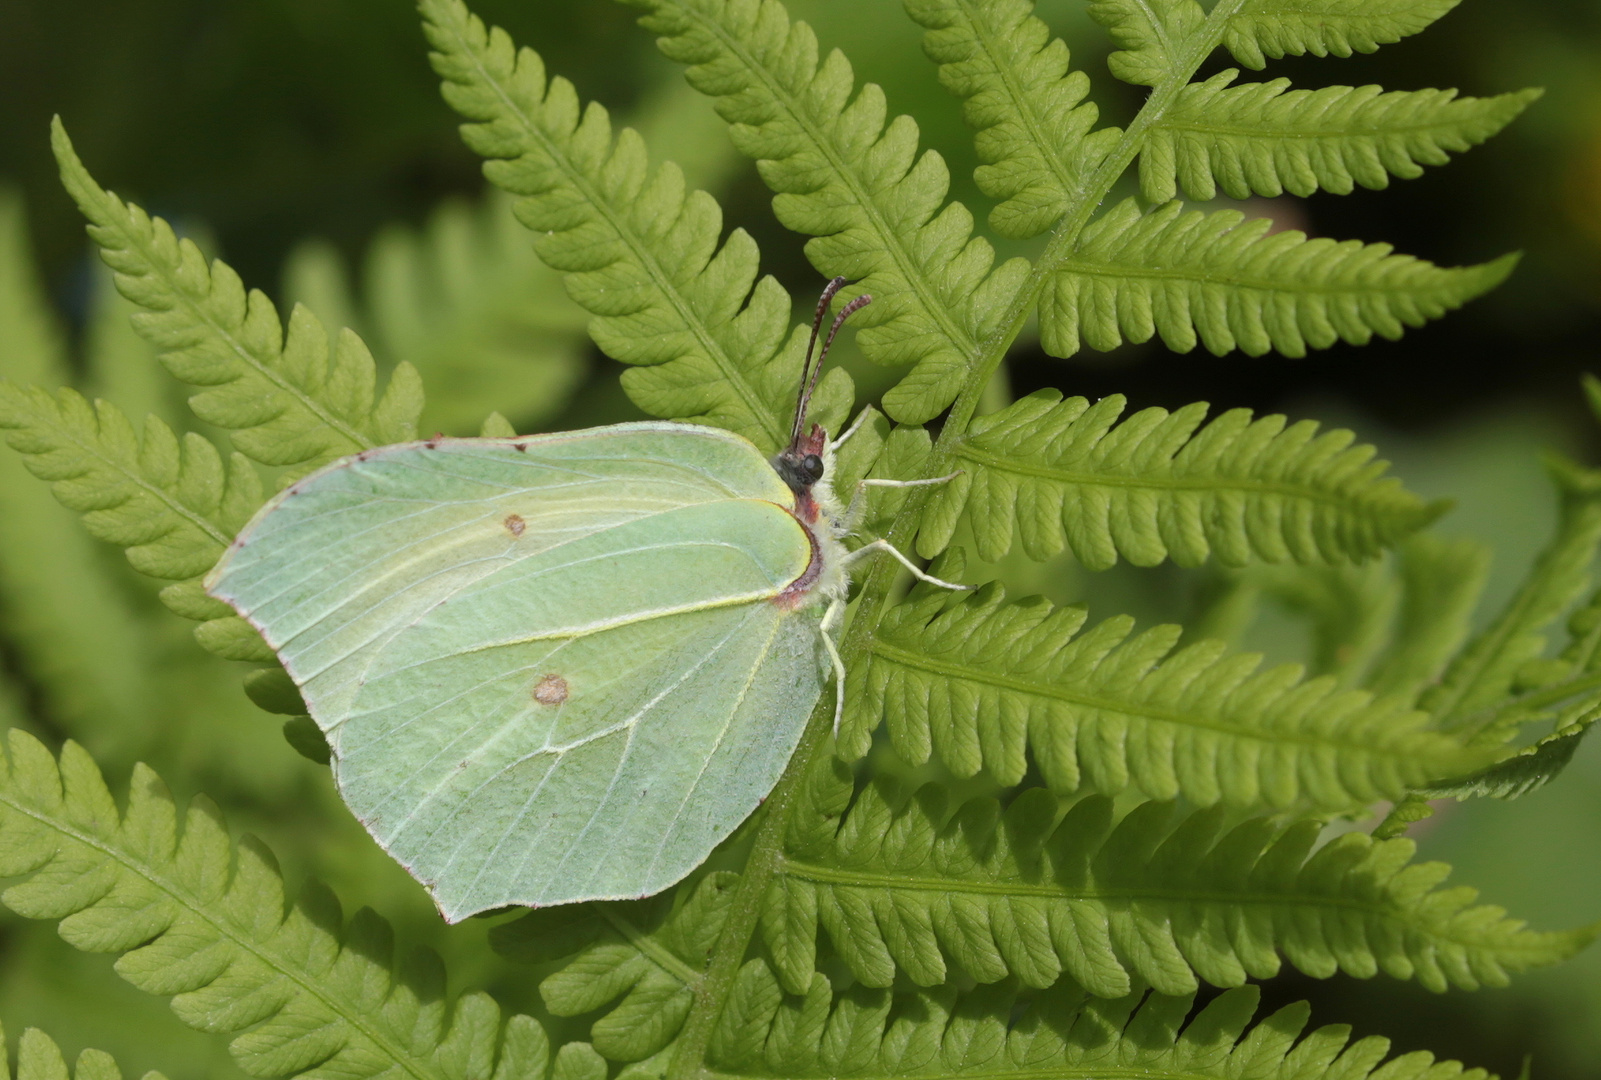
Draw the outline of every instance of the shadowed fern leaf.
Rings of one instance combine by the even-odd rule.
[[[1101,997],[1120,997],[1141,981],[1169,994],[1191,993],[1200,979],[1224,987],[1278,974],[1282,957],[1307,974],[1412,977],[1433,991],[1506,984],[1509,972],[1560,961],[1590,943],[1601,926],[1556,933],[1531,932],[1496,906],[1471,906],[1477,890],[1437,888],[1450,869],[1442,863],[1412,864],[1415,845],[1406,839],[1380,841],[1353,831],[1316,848],[1321,822],[1304,819],[1289,826],[1261,817],[1234,824],[1220,807],[1177,816],[1173,803],[1146,802],[1121,815],[1104,795],[1066,804],[1042,789],[1026,789],[1006,806],[982,797],[949,811],[944,787],[931,783],[906,800],[880,781],[863,789],[841,821],[818,815],[790,833],[783,866],[763,904],[763,936],[787,990],[801,993],[817,963],[819,925],[856,980],[867,986],[890,987],[899,971],[919,986],[943,986],[955,967],[982,984],[1013,977],[1028,987],[1049,987],[1065,974]],[[824,777],[839,788],[813,798],[837,806],[851,795],[844,776]]]
[[[899,757],[914,765],[935,756],[958,777],[986,773],[1005,786],[1022,782],[1030,750],[1048,785],[1060,792],[1091,790],[1114,794],[1131,787],[1159,800],[1183,796],[1201,806],[1221,803],[1237,808],[1311,806],[1340,811],[1404,794],[1412,786],[1473,771],[1491,756],[1429,729],[1427,716],[1396,697],[1375,698],[1366,691],[1338,690],[1333,677],[1303,680],[1301,666],[1287,663],[1261,672],[1258,654],[1229,654],[1221,642],[1205,641],[1174,650],[1182,628],[1161,625],[1134,636],[1131,617],[1114,617],[1081,634],[1087,613],[1079,607],[1057,608],[1041,597],[1007,604],[1003,587],[993,582],[959,604],[923,586],[885,616],[864,660],[850,671],[840,751],[853,757],[864,754],[881,720]]]
[[[1070,357],[1084,344],[1105,352],[1127,340],[1140,343],[1159,333],[1168,349],[1186,353],[1200,344],[1217,356],[1237,348],[1252,356],[1274,350],[1291,358],[1341,341],[1362,346],[1376,334],[1391,340],[1495,287],[1510,273],[1518,258],[1512,254],[1475,267],[1441,268],[1414,257],[1392,254],[1391,244],[1309,238],[1294,229],[1273,234],[1268,219],[1247,220],[1239,211],[1187,211],[1176,201],[1144,214],[1130,198],[1087,227],[1074,253],[1063,261],[1041,300],[1041,342],[1051,356]]]
[[[628,903],[594,903],[536,910],[491,932],[491,945],[510,959],[529,964],[561,963],[559,969],[541,979],[540,994],[548,1009],[556,1016],[577,1016],[601,1010],[589,1029],[593,1048],[611,1061],[632,1062],[646,1059],[665,1048],[679,1032],[689,1012],[709,954],[720,931],[739,876],[725,872],[705,876],[682,903],[672,904],[661,898]]]
[[[1317,434],[1317,424],[1306,420],[1287,427],[1281,415],[1252,420],[1249,410],[1232,409],[1202,427],[1208,406],[1201,402],[1171,413],[1159,408],[1144,409],[1118,424],[1126,399],[1116,394],[1093,404],[1044,389],[973,423],[952,449],[957,476],[934,493],[921,525],[917,549],[930,558],[948,545],[960,522],[970,525],[979,556],[992,562],[1010,550],[1015,530],[1027,555],[1040,561],[1066,549],[1091,570],[1108,568],[1121,555],[1137,565],[1154,565],[1169,557],[1182,566],[1199,566],[1213,553],[1223,565],[1238,566],[1256,561],[1341,562],[1367,560],[1437,517],[1447,506],[1424,503],[1383,472],[1389,466],[1345,429]]]
[[[1486,98],[1457,98],[1454,89],[1386,93],[1376,86],[1289,90],[1289,79],[1230,86],[1239,73],[1229,69],[1202,83],[1189,84],[1147,134],[1139,162],[1142,195],[1154,204],[1173,199],[1180,184],[1190,199],[1212,200],[1220,187],[1230,198],[1275,197],[1287,191],[1305,197],[1318,190],[1347,195],[1357,185],[1378,190],[1388,186],[1389,177],[1417,178],[1425,165],[1445,165],[1450,155],[1484,142],[1517,117],[1541,92],[1532,90]]]
[[[338,903],[327,890],[312,888],[286,913],[281,879],[271,854],[249,838],[235,846],[214,805],[198,800],[180,817],[162,781],[142,765],[135,768],[126,812],[120,814],[94,763],[72,742],[64,746],[59,765],[36,739],[13,730],[0,779],[0,875],[25,878],[0,894],[7,907],[28,918],[59,920],[61,936],[81,950],[122,953],[115,966],[125,979],[149,993],[170,997],[177,1017],[199,1030],[238,1034],[231,1045],[235,1059],[251,1075],[403,1076],[424,1080],[543,1078],[548,1054],[547,1036],[533,1019],[517,1015],[503,1025],[496,1005],[483,993],[447,1000],[443,969],[431,953],[418,953],[396,969],[389,926],[368,910],[344,926]]]
[[[714,99],[740,150],[756,160],[762,177],[775,192],[774,211],[785,227],[814,237],[805,248],[811,261],[825,275],[844,275],[855,282],[850,291],[870,293],[875,302],[856,317],[858,345],[876,363],[917,366],[883,397],[885,411],[899,421],[920,424],[950,405],[967,377],[980,340],[994,329],[1004,303],[1024,283],[1027,261],[1016,258],[993,270],[994,252],[988,241],[973,235],[973,217],[961,203],[946,203],[950,174],[936,151],[918,152],[918,124],[904,114],[887,123],[885,94],[873,83],[856,90],[851,65],[837,49],[820,62],[817,38],[805,23],[794,23],[777,0],[633,0],[650,11],[643,21],[668,56],[687,65],[690,83]]]

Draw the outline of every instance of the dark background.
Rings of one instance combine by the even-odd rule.
[[[1300,360],[1171,354],[1154,345],[1056,362],[1022,347],[1009,366],[1015,393],[1047,385],[1092,397],[1123,391],[1135,406],[1212,403],[1335,417],[1376,440],[1418,490],[1462,498],[1458,523],[1500,545],[1493,591],[1504,591],[1532,557],[1550,518],[1536,457],[1550,443],[1595,461],[1601,446],[1576,390],[1579,372],[1601,369],[1601,6],[1597,0],[1469,0],[1428,32],[1367,57],[1272,62],[1267,73],[1307,86],[1377,82],[1392,90],[1442,85],[1482,96],[1537,84],[1548,91],[1512,128],[1485,146],[1384,191],[1277,201],[1251,208],[1320,235],[1378,241],[1446,265],[1483,261],[1513,249],[1526,252],[1517,274],[1497,292],[1400,341],[1331,349]],[[397,223],[421,225],[446,196],[477,197],[483,188],[477,160],[462,147],[429,67],[414,14],[401,0],[9,0],[0,6],[0,182],[22,191],[41,278],[70,333],[82,329],[94,284],[80,217],[58,185],[48,147],[48,117],[61,113],[87,166],[103,184],[202,236],[251,283],[276,294],[288,255],[307,239],[327,240],[354,267],[378,233]],[[1274,1003],[1312,995],[1316,1022],[1341,1021],[1515,1076],[1525,1053],[1535,1052],[1536,1077],[1601,1078],[1601,965],[1593,955],[1558,972],[1526,975],[1510,990],[1435,998],[1408,984],[1280,979],[1266,990]],[[1592,748],[1555,789],[1511,806],[1477,804],[1444,814],[1423,842],[1496,900],[1552,929],[1601,916],[1601,764]],[[541,52],[552,69],[625,118],[644,114],[678,76],[622,5],[531,0],[476,0],[475,11]],[[140,1067],[165,1067],[178,1080],[227,1067],[219,1053],[191,1047],[177,1064],[155,1052],[196,1038],[156,1018],[74,1028],[75,979],[104,977],[9,918],[0,928],[0,1013],[9,1022],[42,1022],[68,1046],[101,1045]],[[912,112],[953,168],[955,192],[981,215],[987,204],[971,185],[972,144],[895,0],[812,0],[791,5],[852,57],[861,77],[885,84],[894,110]],[[774,224],[756,174],[721,142],[700,140],[697,177],[760,242],[767,268],[802,298],[819,286],[794,237]],[[1140,98],[1105,75],[1103,35],[1084,17],[1082,0],[1050,0],[1040,11],[1069,41],[1109,119],[1127,118]],[[621,419],[626,410],[611,387],[616,365],[591,355],[585,387],[573,404],[544,410],[546,427]],[[102,1003],[140,1009],[117,990]],[[656,141],[655,153],[678,153],[676,140]]]

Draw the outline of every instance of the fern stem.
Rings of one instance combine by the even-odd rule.
[[[1146,133],[1170,108],[1199,65],[1221,43],[1226,23],[1247,0],[1220,0],[1165,82],[1157,86],[1106,158],[1080,185],[1037,263],[992,332],[975,344],[969,375],[922,471],[926,479],[949,473],[960,441],[965,435],[985,389],[1028,318],[1051,275],[1071,256],[1090,217],[1139,154]],[[668,1080],[690,1080],[705,1074],[705,1057],[722,1004],[727,999],[756,929],[761,902],[783,860],[782,844],[799,790],[815,759],[832,737],[833,697],[824,694],[787,769],[762,809],[764,815],[709,965],[679,1039],[667,1073]],[[878,559],[863,583],[856,615],[842,638],[840,652],[847,668],[868,653],[900,568],[888,559]],[[884,538],[904,551],[920,518],[930,489],[916,487]],[[704,27],[723,38],[724,47],[742,56],[741,43],[723,34],[713,20],[702,20]],[[928,310],[947,323],[944,305],[920,294]],[[764,74],[764,66],[745,56],[749,70]],[[897,243],[890,246],[899,262],[908,257]],[[962,342],[966,336],[947,326],[953,342]],[[780,86],[770,88],[778,100],[784,100]],[[816,138],[817,146],[828,148],[828,139]],[[916,273],[906,275],[909,282],[921,281]],[[861,204],[872,207],[864,192]]]

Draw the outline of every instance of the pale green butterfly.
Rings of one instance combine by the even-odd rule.
[[[726,430],[674,422],[630,423],[545,436],[430,440],[380,448],[343,459],[293,484],[256,514],[205,581],[208,593],[232,605],[276,651],[330,745],[334,775],[344,799],[375,839],[426,887],[449,922],[492,908],[646,896],[667,888],[701,863],[767,795],[790,758],[832,667],[836,680],[836,728],[843,703],[843,666],[832,638],[842,620],[852,563],[881,550],[940,586],[882,539],[849,551],[843,544],[863,505],[864,482],[843,510],[828,484],[836,443],[806,417],[809,399],[829,348],[844,319],[871,299],[863,294],[841,308],[812,367],[820,326],[842,277],[824,291],[806,352],[790,444],[769,462],[752,443]]]

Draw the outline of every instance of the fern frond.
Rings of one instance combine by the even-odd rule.
[[[1069,50],[1033,13],[1028,0],[983,3],[972,0],[911,0],[906,7],[911,17],[925,28],[924,51],[938,64],[941,83],[964,101],[963,117],[977,132],[975,143],[981,164],[974,172],[980,190],[1001,202],[989,214],[990,225],[1006,237],[1025,238],[1045,232],[1066,212],[1072,192],[1102,160],[1120,133],[1114,127],[1095,131],[1098,108],[1085,100],[1090,82],[1083,72],[1069,70]]]
[[[928,558],[947,547],[960,521],[970,525],[979,556],[993,562],[1011,549],[1015,531],[1029,557],[1040,561],[1066,549],[1091,570],[1108,568],[1121,556],[1138,565],[1153,565],[1169,557],[1184,567],[1200,565],[1211,555],[1230,567],[1256,562],[1338,563],[1367,560],[1439,516],[1445,505],[1426,504],[1384,473],[1389,466],[1345,429],[1318,434],[1315,422],[1286,423],[1278,414],[1253,420],[1248,409],[1229,410],[1202,427],[1208,406],[1201,402],[1170,413],[1160,408],[1143,409],[1117,424],[1126,400],[1115,394],[1094,404],[1044,389],[996,413],[977,418],[952,447],[958,476],[935,490],[923,519],[917,549]]]
[[[1175,73],[1175,63],[1189,38],[1205,25],[1207,14],[1195,0],[1093,0],[1088,9],[1090,16],[1106,28],[1118,48],[1108,56],[1108,68],[1116,78],[1138,85],[1154,86]]]
[[[1255,818],[1233,825],[1221,807],[1177,816],[1173,803],[1144,803],[1121,815],[1105,795],[1066,804],[1041,788],[1028,788],[1006,805],[982,797],[950,810],[945,786],[931,783],[906,800],[880,780],[862,790],[834,833],[824,826],[792,831],[782,867],[764,902],[762,932],[786,989],[799,993],[812,978],[819,926],[856,980],[869,987],[890,987],[899,971],[920,987],[946,984],[954,967],[982,984],[1013,977],[1028,987],[1048,987],[1065,974],[1100,997],[1119,997],[1142,981],[1163,994],[1192,993],[1200,979],[1225,988],[1278,973],[1283,959],[1309,975],[1414,978],[1432,991],[1506,984],[1509,972],[1564,960],[1601,934],[1601,925],[1553,934],[1531,931],[1495,906],[1473,905],[1476,889],[1438,887],[1450,870],[1443,863],[1411,863],[1416,846],[1405,838],[1380,842],[1354,831],[1317,846],[1322,822]],[[834,798],[849,798],[848,777],[829,780],[845,787]]]
[[[224,606],[204,596],[198,583],[263,500],[259,477],[244,455],[233,453],[226,463],[213,444],[192,432],[180,439],[154,415],[147,417],[142,434],[109,402],[91,404],[70,388],[53,397],[42,389],[0,381],[0,429],[34,475],[50,483],[57,500],[79,514],[91,535],[124,548],[130,563],[140,572],[176,583],[161,592],[164,602],[179,615],[204,621],[196,631],[201,643],[231,659],[270,661],[273,655],[255,633]]]
[[[1380,45],[1393,43],[1419,32],[1455,7],[1461,0],[1247,0],[1226,22],[1223,44],[1243,66],[1258,70],[1265,66],[1265,58],[1307,54],[1346,57],[1355,52],[1374,52]]]
[[[477,992],[447,1002],[442,967],[432,953],[418,953],[396,968],[390,930],[380,917],[364,909],[345,927],[337,900],[315,887],[286,913],[281,879],[271,854],[251,839],[234,846],[214,805],[196,800],[181,817],[161,780],[142,765],[135,768],[126,812],[120,814],[94,762],[73,742],[64,746],[59,764],[37,740],[13,730],[0,779],[0,875],[26,878],[5,890],[0,900],[26,918],[60,920],[60,934],[85,951],[122,953],[115,966],[122,977],[149,993],[170,997],[177,1017],[199,1030],[238,1034],[230,1046],[241,1067],[255,1076],[409,1077],[413,1080],[460,1080],[465,1076],[543,1079],[549,1054],[546,1034],[534,1020],[518,1015],[502,1026],[498,1006]]]
[[[702,420],[735,430],[767,450],[787,440],[789,410],[805,340],[803,332],[789,333],[791,298],[772,276],[757,279],[758,250],[748,233],[737,228],[719,248],[722,211],[706,192],[686,192],[681,171],[669,162],[651,171],[642,139],[629,128],[614,136],[607,112],[595,103],[582,108],[570,82],[547,76],[541,58],[475,18],[459,0],[426,0],[420,5],[447,101],[470,122],[462,127],[468,146],[490,160],[484,170],[493,183],[519,197],[515,207],[543,261],[566,274],[569,293],[596,317],[589,328],[594,339],[611,357],[636,366],[622,377],[633,401],[655,415]],[[842,415],[851,397],[848,378],[836,370],[826,385],[825,412]]]
[[[1487,98],[1457,97],[1457,90],[1384,91],[1376,85],[1289,91],[1289,79],[1230,86],[1239,73],[1232,69],[1183,88],[1172,106],[1148,129],[1140,156],[1141,195],[1155,204],[1173,199],[1180,184],[1190,199],[1212,200],[1220,187],[1230,198],[1275,197],[1287,191],[1305,197],[1319,190],[1348,195],[1357,184],[1377,190],[1388,186],[1389,177],[1416,178],[1426,165],[1445,165],[1451,152],[1462,152],[1489,139],[1517,117],[1541,92],[1534,89]]]
[[[1397,631],[1392,642],[1364,682],[1365,687],[1378,694],[1401,694],[1413,699],[1426,686],[1431,685],[1468,636],[1475,607],[1488,579],[1491,552],[1481,544],[1467,539],[1444,539],[1425,532],[1409,539],[1400,549],[1401,609]]]
[[[1243,572],[1263,595],[1270,596],[1291,613],[1308,620],[1311,639],[1307,662],[1308,674],[1331,677],[1339,689],[1364,685],[1367,671],[1392,643],[1391,634],[1399,597],[1395,582],[1385,565],[1374,562],[1359,566],[1255,566]]]
[[[1389,244],[1312,238],[1292,229],[1271,235],[1272,221],[1246,219],[1239,211],[1187,211],[1175,201],[1143,215],[1131,198],[1090,224],[1045,291],[1040,308],[1041,342],[1052,356],[1071,357],[1084,344],[1105,352],[1126,341],[1145,342],[1158,332],[1167,348],[1186,353],[1199,344],[1218,356],[1237,348],[1252,356],[1274,350],[1292,359],[1337,342],[1364,345],[1376,334],[1391,339],[1492,289],[1510,273],[1518,257],[1511,255],[1470,267],[1442,268],[1415,257],[1393,254]]]
[[[1287,1006],[1251,1025],[1260,997],[1255,986],[1228,990],[1191,1015],[1194,997],[1133,993],[1113,1000],[1091,997],[1067,982],[1041,994],[1023,996],[1005,987],[900,994],[857,987],[835,995],[824,976],[817,975],[804,996],[783,998],[768,990],[772,979],[752,963],[742,972],[741,991],[758,1004],[736,1023],[724,1023],[711,1047],[710,1059],[718,1076],[803,1080],[825,1077],[852,1080],[883,1077],[1120,1076],[1230,1080],[1243,1076],[1303,1080],[1490,1080],[1487,1073],[1417,1051],[1385,1061],[1390,1041],[1373,1036],[1351,1042],[1348,1027],[1332,1026],[1304,1033],[1310,1010],[1304,1001]]]
[[[1091,790],[1114,794],[1131,787],[1157,800],[1183,796],[1197,805],[1225,804],[1236,808],[1310,806],[1341,810],[1400,795],[1430,780],[1458,776],[1488,764],[1489,757],[1427,727],[1427,717],[1401,700],[1336,688],[1333,678],[1303,680],[1301,667],[1290,663],[1259,672],[1260,654],[1229,654],[1221,642],[1207,641],[1175,649],[1182,628],[1161,625],[1135,635],[1132,618],[1115,616],[1082,633],[1084,608],[1057,608],[1041,597],[1008,603],[1001,585],[993,582],[959,603],[923,587],[885,615],[863,661],[850,670],[840,751],[853,757],[863,755],[881,718],[898,756],[915,765],[936,757],[959,777],[985,773],[1004,785],[1018,784],[1026,774],[1028,748],[1045,780],[1057,792]]]
[[[117,1080],[123,1075],[110,1054],[91,1048],[83,1049],[79,1054],[70,1073],[65,1059],[56,1043],[39,1029],[30,1027],[24,1030],[18,1042],[16,1066],[13,1072],[6,1051],[5,1029],[0,1025],[0,1075],[7,1080]],[[162,1073],[153,1070],[144,1074],[141,1080],[167,1080]]]
[[[296,308],[285,330],[271,301],[258,290],[247,293],[236,273],[219,260],[208,266],[193,241],[178,239],[168,223],[100,188],[80,162],[58,118],[53,124],[52,139],[64,184],[90,223],[89,232],[114,272],[118,290],[145,310],[135,318],[137,330],[160,349],[162,364],[180,381],[204,388],[189,400],[198,417],[230,431],[233,445],[252,460],[275,466],[295,466],[302,472],[347,453],[413,438],[423,392],[413,369],[398,366],[383,397],[376,398],[376,369],[370,353],[351,331],[341,334],[331,356],[327,333],[308,309]]]
[[[589,1031],[594,1049],[613,1062],[640,1062],[667,1047],[680,1031],[689,1012],[707,960],[721,930],[739,875],[714,871],[690,890],[680,889],[652,899],[622,903],[594,903],[537,910],[492,930],[489,938],[494,949],[516,962],[560,967],[542,979],[538,990],[553,1015],[567,1017],[600,1011]]]
[[[1585,469],[1551,454],[1546,464],[1560,495],[1558,530],[1502,612],[1451,661],[1439,683],[1423,695],[1419,705],[1434,714],[1441,728],[1477,735],[1491,742],[1504,742],[1515,734],[1518,722],[1529,714],[1516,703],[1507,701],[1524,666],[1540,657],[1545,648],[1547,628],[1577,599],[1590,583],[1590,568],[1601,541],[1601,472]],[[1497,706],[1512,705],[1512,717],[1497,714]]]
[[[886,97],[875,83],[856,88],[849,61],[837,49],[819,62],[819,45],[809,25],[792,22],[779,0],[635,0],[650,11],[641,23],[658,36],[664,53],[687,66],[690,84],[714,99],[740,150],[756,160],[762,177],[775,192],[774,213],[787,228],[815,237],[805,245],[809,259],[824,274],[850,277],[853,292],[871,293],[875,302],[856,317],[858,343],[868,358],[885,365],[917,365],[882,399],[886,412],[899,421],[918,424],[937,415],[956,397],[980,348],[1027,275],[1026,260],[1014,259],[993,270],[994,252],[987,240],[973,235],[973,216],[958,202],[945,203],[950,177],[941,155],[931,150],[918,155],[918,125],[904,114],[886,124]]]
[[[286,298],[306,304],[325,325],[356,327],[382,357],[412,365],[432,392],[418,424],[423,432],[475,435],[485,415],[497,409],[516,418],[520,430],[537,430],[566,406],[585,370],[588,314],[567,296],[559,275],[540,260],[529,243],[529,234],[515,218],[510,197],[492,187],[477,205],[451,198],[436,208],[418,230],[394,224],[379,232],[362,260],[362,296],[353,296],[341,254],[326,242],[304,242],[291,251],[284,273]]]

